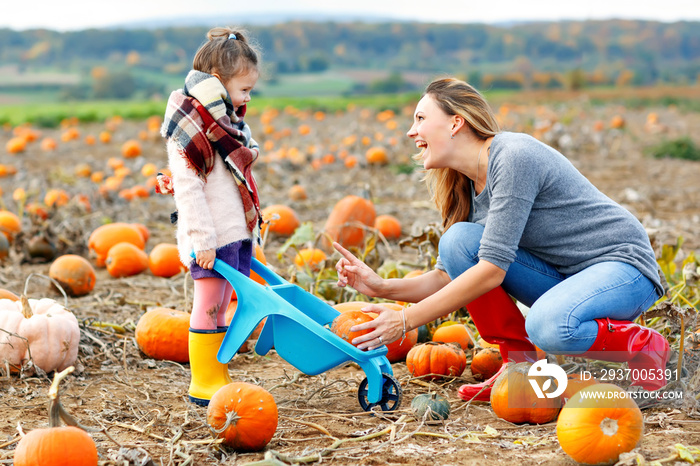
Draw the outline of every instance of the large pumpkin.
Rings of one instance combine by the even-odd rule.
[[[612,384],[596,384],[582,389],[571,397],[559,414],[556,430],[558,440],[563,450],[575,461],[585,464],[611,464],[618,460],[621,453],[628,452],[635,448],[641,440],[643,432],[643,415],[633,399],[625,396],[624,390]]]
[[[465,325],[454,321],[449,321],[440,325],[433,334],[432,341],[448,343],[453,342],[459,344],[461,348],[465,351],[474,346],[473,342]]]
[[[95,286],[96,280],[95,270],[88,260],[81,256],[72,254],[67,254],[59,257],[52,263],[49,269],[49,276],[58,282],[67,293],[73,296],[82,296],[91,292]]]
[[[427,342],[415,346],[409,351],[406,357],[406,365],[409,373],[416,377],[426,376],[426,380],[436,379],[442,377],[457,377],[461,375],[466,367],[466,356],[464,352],[458,344],[451,343]]]
[[[87,433],[78,427],[65,426],[36,429],[31,431],[21,439],[15,450],[14,457],[14,466],[96,466],[98,462],[98,455],[95,443]]]
[[[323,240],[324,248],[328,249],[332,249],[329,239],[336,241],[345,247],[358,247],[363,244],[365,235],[365,230],[362,226],[374,227],[376,215],[374,205],[371,200],[354,195],[350,195],[345,197],[336,203],[325,223],[324,230],[327,236],[324,235]]]
[[[31,357],[34,364],[45,372],[60,371],[74,364],[77,358],[80,333],[78,322],[75,316],[63,306],[54,300],[49,298],[31,299],[22,296],[18,302],[5,299],[0,300],[0,326],[5,332],[0,332],[0,364],[9,363],[12,369],[18,370]]]
[[[97,267],[105,267],[105,264],[109,250],[118,243],[125,242],[133,244],[143,250],[145,246],[145,240],[143,234],[138,227],[127,223],[111,223],[96,228],[91,234],[88,239],[88,245],[90,253],[94,256]]]
[[[188,344],[189,338],[189,325],[190,314],[185,312],[163,307],[156,307],[143,314],[137,324],[135,331],[136,342],[143,353],[152,358],[180,362],[189,362]]]
[[[561,406],[561,401],[560,397],[552,398],[538,398],[529,381],[528,372],[532,364],[527,361],[509,365],[498,377],[492,386],[490,398],[492,409],[498,417],[510,422],[518,424],[522,423],[541,424],[549,422],[556,418]],[[541,387],[544,383],[546,378],[541,376],[532,377]]]
[[[392,363],[403,361],[412,347],[417,343],[418,337],[418,329],[414,329],[407,332],[405,338],[400,338],[386,345],[388,351],[386,355],[387,359]],[[350,302],[338,303],[332,307],[342,313],[350,311],[359,311],[369,303],[358,301],[348,301]],[[404,308],[400,304],[387,302],[380,305],[399,312]],[[377,316],[373,313],[369,313],[373,318]]]
[[[263,388],[253,384],[242,382],[234,382],[221,387],[212,397],[207,408],[207,423],[216,433],[218,437],[223,439],[223,443],[239,451],[256,451],[265,447],[273,437],[278,425],[278,410],[272,395]]]

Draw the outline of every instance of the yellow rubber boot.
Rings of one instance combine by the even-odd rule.
[[[228,365],[220,363],[216,357],[225,335],[226,329],[208,330],[199,330],[190,328],[189,339],[189,352],[191,376],[191,380],[188,393],[190,401],[202,406],[207,406],[214,393],[220,388],[232,382],[228,370]]]

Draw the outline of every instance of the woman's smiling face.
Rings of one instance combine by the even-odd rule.
[[[414,139],[415,144],[421,151],[421,158],[425,169],[443,168],[447,166],[447,148],[450,144],[454,120],[444,112],[430,95],[425,95],[417,104],[415,112],[413,125],[407,133],[408,137]]]

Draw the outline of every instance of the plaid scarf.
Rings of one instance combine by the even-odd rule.
[[[164,138],[174,140],[183,151],[190,167],[206,182],[206,178],[213,168],[217,152],[233,176],[240,192],[246,219],[247,228],[256,235],[262,222],[257,187],[252,171],[252,166],[259,153],[259,147],[252,137],[249,127],[243,120],[247,107],[243,104],[236,113],[225,88],[215,76],[191,69],[186,78],[184,88],[172,92],[168,101],[161,133]],[[173,193],[172,181],[167,176],[159,174],[156,192],[169,194]]]

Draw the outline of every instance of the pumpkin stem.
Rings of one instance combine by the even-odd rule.
[[[74,371],[74,367],[70,366],[59,373],[54,373],[54,379],[49,389],[48,396],[50,400],[49,407],[49,427],[59,427],[60,423],[62,407],[60,403],[58,390],[60,381]],[[26,300],[26,296],[22,294],[23,304]]]
[[[235,426],[240,417],[235,411],[228,411],[226,414],[226,421],[222,427],[218,429],[212,427],[212,429],[216,434],[220,434],[226,430],[231,426]]]
[[[33,312],[27,298],[25,294],[21,294],[20,298],[22,309],[22,313],[24,317],[24,318],[28,319],[32,317],[33,316]]]

